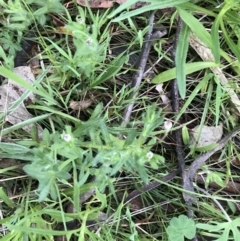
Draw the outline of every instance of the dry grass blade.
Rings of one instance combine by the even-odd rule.
[[[198,54],[204,61],[214,61],[214,57],[211,51],[195,34],[191,33],[190,36],[189,42],[191,46]],[[228,81],[220,67],[213,67],[215,68],[211,68],[212,72],[219,78],[220,82],[226,89],[231,99],[232,104],[234,105],[240,115],[240,101],[237,95],[234,90],[230,85]]]

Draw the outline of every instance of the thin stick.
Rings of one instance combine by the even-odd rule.
[[[158,30],[154,35],[153,31],[154,17],[155,11],[153,11],[150,17],[149,22],[149,26],[150,26],[149,30],[146,35],[145,40],[141,54],[137,66],[137,70],[138,70],[133,77],[132,83],[131,88],[132,86],[131,102],[126,108],[123,115],[123,119],[121,125],[122,126],[126,126],[129,121],[136,99],[138,95],[139,88],[143,79],[147,61],[149,56],[149,54],[152,44],[153,39],[153,35],[155,40],[156,37],[160,38],[166,34],[166,31],[161,32],[161,34]]]

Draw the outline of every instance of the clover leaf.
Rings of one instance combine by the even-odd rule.
[[[195,236],[196,232],[196,228],[195,224],[193,220],[184,215],[181,215],[177,218],[175,217],[171,219],[170,224],[167,228],[168,240],[171,241],[184,241],[184,237],[191,239]]]

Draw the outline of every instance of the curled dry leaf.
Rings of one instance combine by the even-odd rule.
[[[92,101],[90,100],[84,100],[82,101],[70,101],[69,108],[71,108],[72,110],[76,110],[80,111],[78,110],[83,110],[89,107],[92,103]]]
[[[116,3],[121,5],[122,4],[126,2],[128,0],[88,0],[88,4],[86,4],[86,0],[77,0],[77,3],[82,6],[86,6],[89,5],[89,7],[94,8],[111,8]],[[139,7],[145,4],[146,3],[141,2],[137,2],[131,6],[131,9],[134,9]]]
[[[200,126],[199,125],[193,128],[190,133],[190,145],[196,145],[197,148],[205,147],[218,142],[221,138],[223,134],[223,127],[221,123],[219,126],[215,126],[217,127],[203,125],[202,130],[199,137],[199,141],[196,143],[199,134],[200,128]]]
[[[163,87],[163,83],[159,83],[161,84],[157,84],[155,88],[158,92],[160,95],[160,97],[162,101],[163,105],[165,108],[165,110],[170,111],[172,111],[171,102],[166,93],[164,92]]]

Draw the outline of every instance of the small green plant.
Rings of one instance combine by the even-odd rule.
[[[43,26],[49,18],[48,14],[51,13],[59,14],[64,12],[64,7],[61,2],[61,0],[55,0],[53,1],[49,0],[42,2],[43,1],[23,0],[16,0],[14,1],[10,0],[6,1],[0,0],[0,4],[1,12],[0,20],[2,25],[2,29],[4,29],[0,34],[0,44],[5,51],[8,51],[9,57],[5,58],[1,51],[0,57],[2,57],[4,61],[4,66],[12,71],[13,67],[13,59],[17,51],[21,50],[20,43],[22,42],[23,36],[24,31],[28,31],[30,26],[36,24]]]
[[[78,14],[74,20],[67,14],[68,18],[67,23],[64,27],[66,34],[66,51],[62,49],[63,42],[61,40],[59,44],[54,42],[47,38],[46,40],[58,51],[51,53],[53,62],[58,68],[67,78],[72,77],[76,77],[81,80],[86,79],[89,80],[93,79],[94,81],[97,76],[95,76],[96,72],[101,69],[106,57],[106,50],[110,39],[108,34],[103,34],[99,37],[99,30],[105,22],[104,19],[107,17],[102,16],[102,19],[99,20],[100,16],[95,16],[90,20],[86,20],[86,14],[82,8],[78,8]],[[94,24],[85,23],[90,21]],[[68,34],[73,37],[69,38]]]
[[[216,240],[217,241],[225,241],[232,240],[239,241],[240,239],[240,233],[239,228],[240,218],[237,218],[233,220],[229,220],[228,222],[219,223],[221,222],[212,221],[208,224],[197,223],[196,226],[197,228],[205,230],[209,232],[222,233]],[[233,239],[230,239],[230,235],[232,234],[233,235]]]
[[[185,239],[185,237],[189,239],[195,238],[194,237],[196,233],[196,226],[193,220],[184,215],[180,215],[177,219],[177,217],[172,218],[170,222],[170,224],[167,228],[168,240],[171,241],[184,241]]]
[[[3,25],[7,28],[13,30],[22,31],[28,28],[32,24],[36,21],[36,22],[42,26],[46,23],[47,19],[47,14],[52,13],[58,14],[64,12],[64,8],[60,0],[49,0],[42,2],[43,1],[24,0],[26,1],[18,0],[13,1],[11,0],[6,1],[0,0],[0,6],[3,7],[3,13],[6,17],[6,21],[2,21]]]
[[[81,187],[91,175],[96,177],[97,188],[103,192],[107,186],[113,185],[114,177],[116,173],[122,170],[128,172],[132,172],[137,173],[144,182],[148,182],[148,178],[147,167],[156,168],[165,161],[163,157],[151,151],[152,147],[156,142],[154,130],[163,123],[163,118],[161,115],[161,110],[156,111],[156,105],[150,106],[146,109],[146,114],[143,114],[142,119],[143,129],[139,132],[135,129],[125,129],[126,139],[120,139],[110,131],[113,130],[105,125],[104,119],[99,118],[99,114],[101,110],[101,105],[96,107],[91,117],[88,121],[82,123],[74,130],[69,126],[61,133],[57,132],[51,133],[45,129],[40,143],[30,142],[33,148],[27,148],[22,146],[9,144],[9,146],[5,143],[0,146],[3,152],[9,152],[14,153],[14,148],[16,148],[15,158],[18,158],[20,150],[23,155],[28,153],[28,159],[33,160],[23,168],[27,174],[39,182],[38,190],[39,194],[39,201],[43,201],[50,193],[51,198],[55,200],[58,198],[59,187],[59,183],[67,184],[69,179],[72,177],[70,173],[78,173],[78,186]],[[26,159],[26,155],[22,157]]]
[[[14,37],[14,36],[13,32],[9,31],[5,30],[7,31],[1,32],[0,33],[0,43],[3,49],[8,52],[10,56],[14,56],[16,52],[17,51],[21,50],[20,44],[19,43],[21,39],[21,36],[18,36],[17,40],[15,42],[13,41]]]

